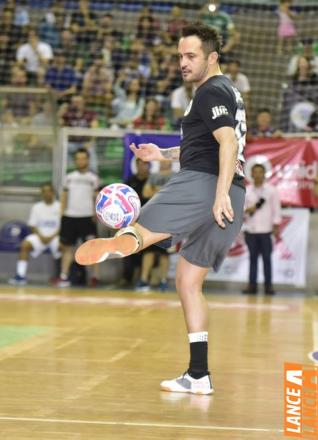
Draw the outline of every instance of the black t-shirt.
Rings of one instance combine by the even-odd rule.
[[[136,175],[132,175],[125,183],[129,186],[135,190],[139,197],[140,198],[141,206],[142,206],[150,199],[143,197],[143,188],[147,182],[148,178],[141,179]]]
[[[246,118],[243,100],[240,93],[234,86],[230,79],[222,75],[217,75],[210,78],[197,89],[194,98],[190,103],[185,113],[182,123],[180,162],[181,168],[186,169],[204,172],[215,175],[219,175],[219,145],[213,134],[214,131],[222,127],[232,127],[235,131],[239,146],[238,152],[236,172],[233,181],[234,184],[244,187],[244,180],[242,166],[244,159],[243,153],[245,145],[246,127]]]

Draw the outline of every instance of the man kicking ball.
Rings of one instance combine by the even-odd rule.
[[[190,343],[190,361],[188,370],[181,377],[161,382],[161,390],[199,394],[211,394],[213,389],[208,368],[208,309],[202,290],[204,280],[211,266],[217,272],[242,226],[245,193],[242,168],[246,129],[244,104],[240,94],[229,79],[222,75],[219,65],[220,39],[216,31],[199,23],[193,23],[184,27],[178,46],[180,64],[183,80],[194,85],[197,90],[183,117],[181,146],[163,149],[153,144],[130,145],[131,149],[137,157],[145,161],[180,160],[180,170],[151,200],[142,207],[138,223],[118,231],[114,238],[89,240],[76,251],[76,259],[78,263],[85,265],[103,261],[107,258],[128,256],[156,243],[168,247],[182,241],[176,273],[176,288],[182,305]]]

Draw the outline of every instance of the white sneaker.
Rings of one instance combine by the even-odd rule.
[[[21,286],[26,285],[27,283],[27,281],[25,277],[22,277],[18,275],[15,276],[15,277],[8,280],[8,284],[12,285]]]
[[[58,288],[66,288],[71,286],[71,283],[69,279],[60,278],[60,277],[56,280],[55,285]]]
[[[186,393],[198,394],[205,395],[211,394],[214,392],[211,381],[210,374],[207,375],[199,379],[194,379],[186,372],[181,376],[177,378],[170,380],[166,380],[161,382],[160,386],[163,391]]]

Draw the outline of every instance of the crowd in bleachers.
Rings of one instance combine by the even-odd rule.
[[[65,9],[65,1],[53,1],[48,9],[37,10],[37,25],[33,26],[32,10],[22,3],[14,0],[6,0],[2,5],[0,27],[0,80],[2,85],[49,87],[54,94],[60,109],[60,120],[65,126],[65,113],[72,111],[72,96],[81,95],[85,101],[85,109],[95,112],[98,126],[115,128],[126,127],[165,129],[178,128],[181,115],[191,96],[189,89],[183,94],[177,59],[176,44],[181,27],[187,22],[181,8],[177,6],[172,7],[169,20],[161,21],[153,14],[148,6],[141,8],[134,31],[129,34],[118,29],[111,12],[97,13],[88,0],[79,0],[77,9]],[[230,16],[217,8],[219,3],[215,1],[216,11],[208,10],[208,4],[199,9],[197,17],[207,24],[217,27],[223,38],[222,63],[229,62],[228,67],[229,75],[249,100],[250,87],[246,76],[239,72],[239,62],[231,58],[231,54],[239,40],[239,35]],[[18,104],[12,109],[12,103],[8,106],[19,121],[29,123],[38,109],[25,105],[20,95]],[[146,101],[150,99],[158,102],[156,112],[160,119],[154,124],[145,119]],[[178,93],[184,95],[176,99]]]
[[[0,84],[18,87],[30,86],[50,88],[59,107],[59,121],[65,126],[65,113],[72,112],[72,97],[82,95],[86,111],[94,112],[97,126],[116,128],[179,129],[180,116],[191,98],[192,90],[182,85],[178,65],[176,44],[181,28],[187,21],[185,11],[179,6],[171,7],[168,19],[152,12],[149,6],[140,6],[134,27],[128,31],[122,28],[122,23],[115,19],[111,7],[102,11],[96,9],[96,3],[85,0],[71,3],[62,0],[46,2],[47,8],[32,8],[31,2],[11,0],[3,0],[0,12]],[[196,16],[192,17],[218,29],[223,38],[222,67],[244,96],[251,127],[258,111],[257,98],[251,89],[250,81],[238,59],[240,52],[240,37],[231,15],[224,11],[219,1],[214,1],[212,7],[209,2],[197,9]],[[307,39],[298,53],[291,57],[286,77],[288,81],[288,91],[306,97],[313,96],[312,89],[317,90],[317,54],[313,42]],[[43,102],[39,100],[33,104],[20,93],[16,103],[2,103],[4,110],[11,110],[18,123],[30,123],[37,112],[42,111]],[[279,23],[277,51],[289,50],[291,54],[296,35],[286,35],[285,23]],[[281,1],[279,12],[280,21],[294,18],[288,1]],[[155,107],[155,117],[145,117],[151,107]],[[304,130],[312,130],[312,125],[307,125]]]

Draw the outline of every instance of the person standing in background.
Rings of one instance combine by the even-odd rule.
[[[146,203],[148,199],[143,196],[143,189],[149,177],[149,164],[137,158],[136,161],[136,173],[130,176],[125,183],[136,191],[140,199],[141,205],[142,206]],[[134,278],[135,270],[141,267],[143,252],[138,253],[130,255],[123,260],[123,277],[119,285],[121,287],[130,286],[132,283]]]
[[[73,248],[77,243],[78,239],[83,241],[97,236],[97,232],[95,216],[95,200],[98,192],[99,180],[97,176],[93,172],[89,171],[89,152],[84,148],[79,148],[75,154],[75,160],[76,170],[67,174],[61,198],[61,214],[62,212],[60,239],[62,251],[61,271],[60,276],[57,282],[57,287],[69,287],[71,284],[69,277],[70,266],[73,260]],[[96,272],[92,279],[92,286],[97,285]],[[98,270],[96,265],[95,270]]]
[[[266,295],[272,295],[275,293],[272,285],[272,266],[271,262],[272,244],[272,233],[276,240],[279,236],[279,228],[281,221],[281,208],[278,191],[275,187],[265,181],[265,167],[261,164],[255,164],[252,168],[252,175],[253,183],[247,187],[246,193],[245,210],[246,217],[243,229],[245,232],[245,239],[250,255],[249,285],[241,292],[245,294],[257,294],[257,288],[258,256],[262,256],[264,268],[264,290]]]
[[[135,290],[146,292],[150,290],[150,283],[151,273],[156,264],[156,260],[158,260],[160,282],[159,280],[158,289],[165,292],[168,288],[169,255],[168,250],[152,244],[151,246],[142,251],[142,255],[141,274],[140,279],[137,284]],[[143,197],[149,200],[167,183],[173,174],[171,161],[161,161],[159,172],[150,174],[148,179],[143,188]]]

